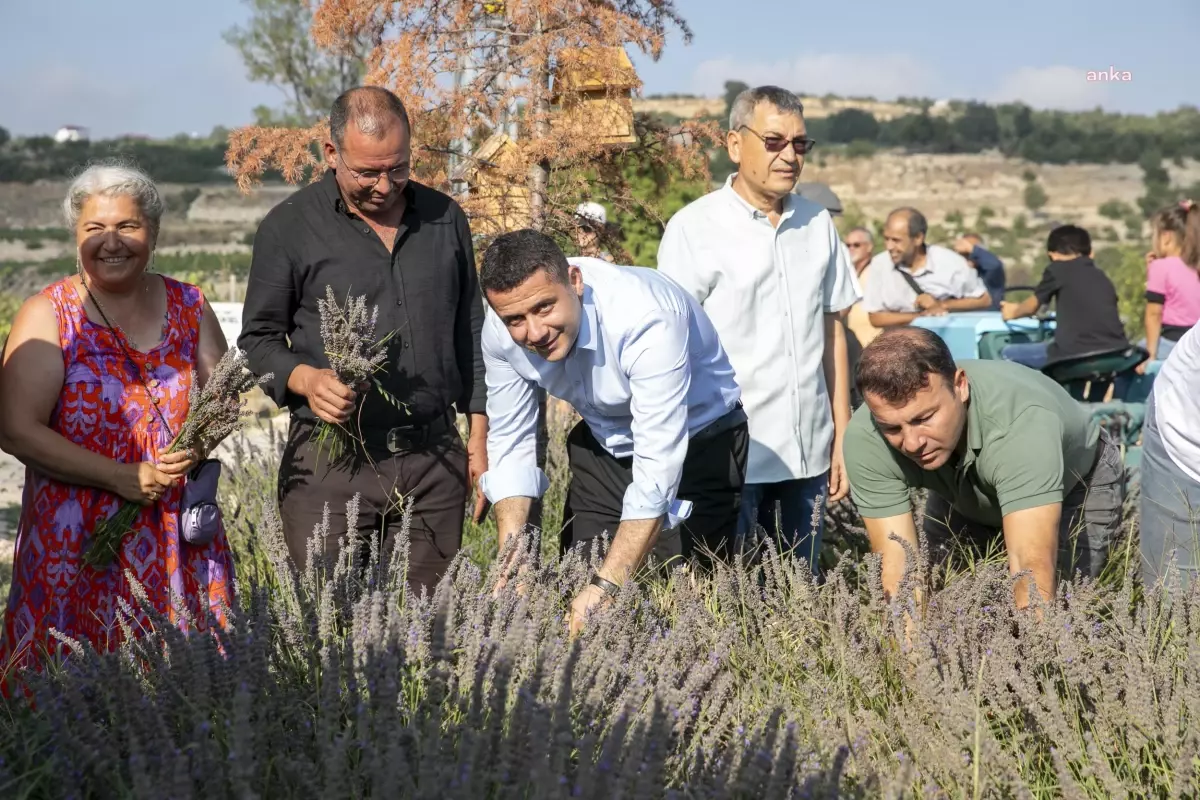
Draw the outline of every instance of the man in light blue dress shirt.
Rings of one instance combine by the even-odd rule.
[[[549,480],[536,463],[537,386],[571,404],[583,418],[567,439],[571,476],[560,543],[563,550],[606,533],[612,538],[602,566],[572,605],[572,627],[577,630],[585,612],[615,592],[659,542],[661,531],[677,529],[683,557],[728,558],[735,532],[748,447],[748,430],[732,368],[712,324],[699,304],[671,280],[651,269],[617,266],[596,258],[567,258],[550,237],[529,229],[499,236],[485,253],[479,281],[489,304],[482,335],[487,391],[489,471],[480,479],[484,494],[494,504],[501,545],[526,525],[531,503],[545,492]]]

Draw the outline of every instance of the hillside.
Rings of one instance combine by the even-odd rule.
[[[932,225],[943,221],[947,215],[958,211],[969,224],[983,208],[992,211],[994,224],[1007,225],[1019,214],[1029,215],[1023,198],[1026,172],[1034,174],[1048,197],[1041,218],[1078,221],[1101,238],[1109,227],[1123,236],[1126,223],[1101,216],[1099,206],[1114,199],[1135,209],[1137,198],[1145,192],[1140,167],[1123,164],[1034,164],[1022,159],[1006,158],[994,152],[978,154],[907,154],[883,149],[868,157],[852,158],[844,155],[819,151],[806,163],[802,180],[828,183],[847,207],[855,206],[869,219],[880,219],[896,205],[914,205],[924,212]],[[259,219],[296,188],[285,185],[267,185],[245,196],[228,184],[193,187],[167,184],[163,188],[173,208],[164,222],[161,244],[165,253],[195,250],[244,253]],[[41,182],[32,185],[0,183],[0,229],[61,228],[61,202],[66,182]],[[29,242],[5,241],[0,233],[0,261],[45,261],[70,253],[71,244],[45,240],[31,247]],[[1185,159],[1182,166],[1165,164],[1174,183],[1187,186],[1200,181],[1200,162]]]
[[[868,218],[881,218],[898,205],[913,205],[925,213],[931,224],[943,220],[948,213],[959,212],[969,221],[985,206],[995,212],[994,223],[1007,226],[1017,214],[1030,214],[1024,203],[1025,172],[1033,173],[1049,198],[1041,213],[1048,218],[1071,220],[1094,229],[1098,235],[1107,225],[1122,230],[1124,224],[1100,215],[1099,205],[1115,199],[1136,209],[1136,200],[1145,193],[1142,170],[1135,164],[1037,164],[992,153],[976,154],[907,154],[883,151],[865,159],[832,155],[810,161],[804,168],[802,180],[828,183],[844,204],[855,203]],[[1174,183],[1188,186],[1200,180],[1200,161],[1185,161],[1183,166],[1165,165]]]
[[[920,111],[919,107],[902,103],[826,96],[801,96],[807,119],[820,119],[828,117],[840,111],[853,108],[870,113],[879,121],[887,121]],[[633,103],[634,111],[640,113],[668,115],[683,119],[689,119],[706,116],[722,116],[725,111],[725,100],[720,97],[667,97],[636,98]],[[940,116],[948,110],[936,105],[930,111],[931,116]]]

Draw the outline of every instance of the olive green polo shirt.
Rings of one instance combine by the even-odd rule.
[[[966,518],[988,526],[1001,527],[1003,516],[1017,511],[1060,502],[1093,467],[1099,434],[1098,422],[1057,383],[1037,371],[1015,362],[969,359],[958,364],[966,372],[969,388],[965,449],[937,470],[928,471],[889,445],[877,429],[866,403],[855,412],[844,437],[844,454],[853,499],[864,518],[884,518],[911,512],[909,488],[926,488],[939,494]]]

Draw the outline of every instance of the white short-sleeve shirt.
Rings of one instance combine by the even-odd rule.
[[[1196,325],[1180,338],[1161,367],[1153,386],[1156,422],[1166,451],[1176,466],[1191,478],[1200,483],[1200,325]]]
[[[824,314],[846,310],[862,297],[849,256],[826,208],[797,195],[789,195],[778,228],[732,189],[733,175],[722,188],[695,201],[676,213],[667,225],[658,253],[658,267],[699,300],[716,328],[735,371],[749,421],[750,442],[746,483],[770,483],[817,476],[828,470],[834,433],[829,392],[821,365],[825,347]]]
[[[863,307],[868,313],[887,311],[909,313],[918,311],[916,300],[918,295],[905,279],[899,270],[904,269],[924,292],[939,300],[971,298],[980,297],[987,293],[987,289],[975,268],[957,252],[938,245],[927,245],[925,264],[916,272],[895,266],[887,250],[876,254],[868,265],[872,277],[866,286]]]

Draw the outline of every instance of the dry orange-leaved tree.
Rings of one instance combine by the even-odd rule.
[[[718,126],[689,121],[673,129],[633,113],[631,99],[642,87],[624,48],[631,45],[655,60],[661,55],[669,27],[678,29],[686,42],[692,35],[670,0],[399,0],[325,0],[314,7],[312,35],[317,45],[333,53],[368,40],[375,42],[365,83],[389,87],[403,100],[412,117],[415,178],[454,195],[471,217],[473,231],[485,239],[512,228],[531,227],[551,233],[570,234],[577,224],[573,211],[582,200],[605,201],[613,211],[658,216],[653,204],[632,196],[626,175],[632,163],[668,181],[672,175],[688,178],[708,175],[705,147],[718,142]],[[320,176],[319,145],[328,135],[325,120],[307,129],[248,127],[232,132],[226,162],[245,191],[266,171],[275,168],[291,183]],[[619,241],[609,241],[615,252],[624,252]]]

